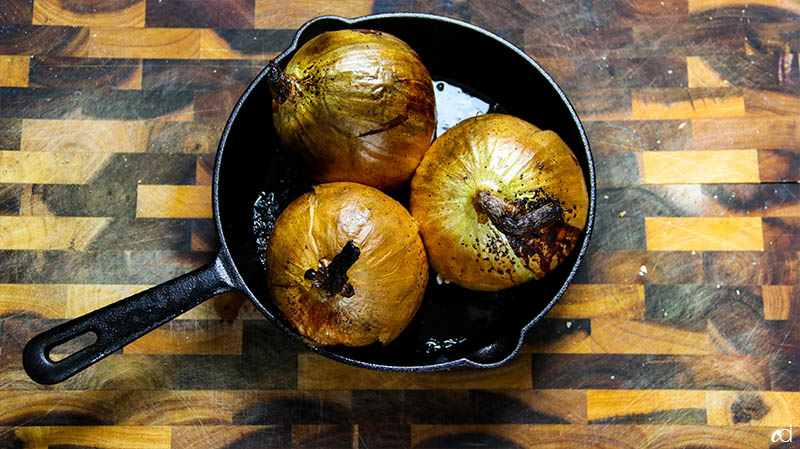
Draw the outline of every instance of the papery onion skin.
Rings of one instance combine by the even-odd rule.
[[[410,211],[419,224],[431,267],[444,279],[470,289],[494,291],[518,285],[530,280],[543,278],[567,257],[585,226],[588,213],[588,195],[583,173],[574,154],[555,132],[542,130],[518,118],[503,114],[487,114],[464,120],[446,132],[435,141],[424,157],[411,182]],[[520,219],[525,213],[539,209],[544,212],[549,207],[561,214],[558,222],[542,221],[534,227],[545,226],[535,231],[518,230],[517,234],[496,224],[486,212],[488,206],[479,204],[482,197],[493,198],[500,205],[518,213],[507,215],[512,227],[524,221]]]
[[[327,346],[337,345],[362,346],[377,342],[387,344],[396,338],[412,319],[422,301],[428,278],[428,263],[416,222],[402,205],[377,189],[359,184],[342,182],[316,185],[313,191],[303,195],[289,205],[277,219],[267,247],[267,282],[274,302],[288,320],[309,344]],[[354,294],[348,297],[338,294],[328,297],[321,289],[314,287],[306,274],[309,269],[318,270],[321,259],[329,263],[350,240],[360,251],[358,258],[346,272]]]
[[[288,63],[282,80],[270,75],[273,92],[273,119],[282,147],[301,156],[311,176],[318,182],[350,181],[365,184],[384,190],[396,188],[408,181],[431,142],[436,123],[435,99],[431,77],[416,52],[403,41],[387,33],[370,30],[340,30],[320,34],[301,47]]]

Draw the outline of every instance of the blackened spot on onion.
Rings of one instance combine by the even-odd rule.
[[[352,285],[348,283],[347,271],[357,260],[360,256],[360,249],[350,240],[343,248],[340,253],[335,256],[329,265],[325,266],[320,266],[318,270],[310,269],[304,273],[305,280],[313,280],[312,286],[323,291],[326,296],[331,297],[338,295],[345,297],[352,297],[355,293]]]

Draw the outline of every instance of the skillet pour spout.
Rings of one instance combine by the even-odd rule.
[[[559,134],[577,156],[590,195],[587,225],[570,256],[544,279],[497,292],[479,292],[436,282],[436,273],[430,274],[424,300],[413,321],[395,341],[384,347],[377,345],[359,348],[333,347],[309,347],[314,351],[332,359],[363,368],[387,371],[421,372],[462,367],[491,368],[507,362],[518,352],[529,329],[557,302],[573,278],[588,247],[595,213],[595,173],[589,144],[578,116],[561,89],[535,61],[504,39],[473,25],[440,16],[410,13],[391,13],[348,19],[329,15],[311,20],[299,29],[290,47],[273,60],[282,69],[300,46],[322,32],[354,28],[379,30],[399,37],[417,52],[433,78],[437,94],[437,117],[467,118],[463,109],[465,97],[484,107],[468,114],[502,111]],[[244,293],[261,313],[298,343],[304,341],[285,321],[269,296],[262,258],[265,242],[255,223],[269,224],[291,201],[307,191],[312,183],[281,149],[271,120],[272,95],[266,78],[270,68],[265,68],[248,87],[237,103],[223,131],[218,148],[212,184],[212,207],[221,250],[207,266],[40,333],[28,342],[23,352],[23,368],[36,383],[51,384],[67,379],[138,338],[219,293],[234,290]],[[53,348],[89,333],[97,336],[94,343],[56,362],[50,355]],[[269,216],[259,215],[258,202],[270,197]],[[391,194],[407,205],[402,189]],[[477,51],[485,61],[477,67],[473,62]]]

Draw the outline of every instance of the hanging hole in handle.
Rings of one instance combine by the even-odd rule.
[[[96,332],[89,330],[75,337],[60,343],[47,351],[46,356],[51,362],[58,362],[96,343],[98,338]]]

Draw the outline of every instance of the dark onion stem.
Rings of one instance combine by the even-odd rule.
[[[293,93],[293,91],[298,87],[296,81],[282,70],[275,60],[271,60],[267,66],[267,72],[265,77],[271,93],[274,100],[281,104],[283,104]]]
[[[510,201],[503,199],[492,193],[484,190],[478,190],[472,200],[477,211],[486,215],[495,227],[505,235],[511,237],[517,237],[529,234],[556,223],[563,221],[563,210],[557,202],[549,201],[536,209],[530,210],[524,209],[514,205]]]
[[[312,287],[318,288],[324,291],[327,296],[332,297],[338,294],[344,297],[352,297],[355,293],[353,287],[348,282],[347,272],[357,260],[360,256],[360,249],[350,240],[345,245],[339,254],[335,256],[329,265],[325,266],[320,266],[318,270],[310,269],[304,273],[305,280],[313,280]]]

